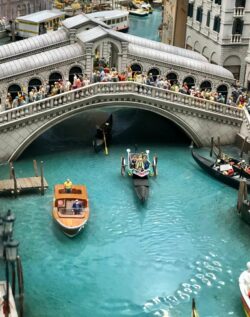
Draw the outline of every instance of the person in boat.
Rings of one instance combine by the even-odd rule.
[[[66,193],[71,193],[72,191],[72,181],[71,183],[70,179],[67,179],[64,183],[64,188]]]
[[[144,155],[143,158],[144,169],[146,170],[149,169],[150,163],[148,160],[147,155]]]
[[[140,171],[143,171],[144,170],[144,166],[143,157],[142,155],[139,155],[138,159],[137,159],[135,168]]]
[[[247,269],[248,270],[244,271],[243,275],[243,279],[242,279],[246,287],[246,289],[248,297],[250,297],[250,262],[247,262],[246,267],[247,265]]]
[[[136,167],[137,157],[136,155],[133,155],[131,159],[131,168],[135,168]]]
[[[72,209],[72,210],[75,215],[79,215],[82,211],[82,207],[83,208],[82,202],[77,199],[73,202]]]

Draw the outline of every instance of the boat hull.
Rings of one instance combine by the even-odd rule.
[[[137,196],[141,202],[145,202],[148,199],[149,195],[149,182],[147,177],[143,178],[133,178],[133,183],[135,191]]]
[[[246,287],[244,281],[244,276],[245,272],[242,272],[239,278],[239,286],[241,294],[241,299],[243,308],[247,317],[250,317],[250,300],[248,294],[246,292]]]
[[[214,162],[196,153],[192,150],[192,155],[194,159],[200,167],[204,169],[208,174],[214,177],[224,183],[228,185],[237,189],[239,188],[240,181],[241,179],[239,175],[235,176],[228,176],[221,173],[220,171],[216,170],[213,168]],[[247,181],[247,186],[249,190],[250,188],[250,182],[248,179]]]
[[[63,224],[56,220],[55,221],[57,225],[61,230],[64,234],[70,238],[72,238],[79,234],[84,227],[86,223],[86,221],[82,224],[78,226],[73,228],[71,227],[64,226]]]

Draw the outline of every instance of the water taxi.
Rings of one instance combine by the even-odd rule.
[[[124,32],[128,31],[129,27],[129,19],[128,17],[129,13],[125,10],[110,10],[106,11],[100,11],[87,14],[88,17],[97,19],[105,23],[113,29],[117,31],[121,31]]]
[[[130,149],[127,149],[127,165],[124,157],[121,158],[121,175],[124,176],[126,172],[126,168],[129,176],[132,176],[133,182],[134,187],[136,194],[140,201],[144,202],[148,199],[149,193],[149,185],[148,176],[157,176],[158,172],[157,171],[157,162],[158,160],[156,156],[153,157],[153,161],[151,165],[149,154],[149,149],[144,152],[140,153],[133,152],[133,154]]]
[[[134,15],[144,17],[144,16],[148,16],[149,12],[148,11],[143,9],[144,8],[141,8],[137,9],[133,9],[128,11],[130,15]]]
[[[54,193],[52,213],[52,217],[62,230],[67,237],[74,237],[83,229],[89,218],[89,203],[86,186],[82,185],[73,185],[71,191],[72,192],[66,192],[63,184],[57,184],[54,188]]]
[[[57,30],[60,26],[61,25],[61,21],[65,18],[65,14],[63,12],[59,11],[48,10],[44,10],[42,11],[36,12],[28,15],[22,16],[17,17],[15,22],[16,24],[16,32],[18,37],[24,38],[28,38],[37,35],[45,34],[46,33]]]
[[[247,266],[248,269],[244,271],[240,274],[239,281],[239,286],[241,294],[241,299],[243,307],[244,310],[247,317],[250,317],[250,301],[249,294],[250,287],[249,289],[250,275],[250,261],[249,263],[248,261]]]

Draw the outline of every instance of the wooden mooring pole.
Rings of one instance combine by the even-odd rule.
[[[17,181],[16,179],[14,166],[12,162],[10,162],[10,165],[11,177],[9,177],[13,179],[14,187],[14,197],[17,198],[17,192],[18,194],[17,185]]]
[[[37,161],[35,160],[33,160],[34,172],[35,176],[38,177],[38,172]]]
[[[211,146],[210,153],[210,157],[212,157],[213,153],[214,139],[215,138],[211,137]]]
[[[240,155],[240,158],[244,157],[243,156],[244,149],[246,141],[247,141],[248,137],[246,136],[242,144]]]
[[[221,158],[222,151],[221,148],[220,137],[218,137],[218,148],[219,150],[218,157]]]
[[[42,160],[40,165],[41,173],[41,195],[44,195],[44,179],[43,166],[43,162]]]

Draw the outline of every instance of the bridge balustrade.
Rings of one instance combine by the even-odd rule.
[[[129,82],[121,81],[119,82],[102,82],[89,85],[40,100],[15,108],[6,111],[0,112],[0,127],[6,125],[18,123],[19,119],[37,116],[37,114],[45,115],[59,109],[63,111],[73,106],[79,107],[83,106],[78,101],[87,101],[90,97],[110,95],[115,95],[114,101],[118,103],[119,97],[124,99],[127,95],[142,96],[147,97],[152,100],[155,106],[157,100],[162,103],[157,104],[158,107],[164,109],[169,110],[169,103],[173,109],[175,106],[193,109],[199,109],[202,111],[206,111],[219,114],[233,118],[238,118],[242,119],[246,117],[243,110],[239,108],[208,100],[172,91],[134,82]]]

